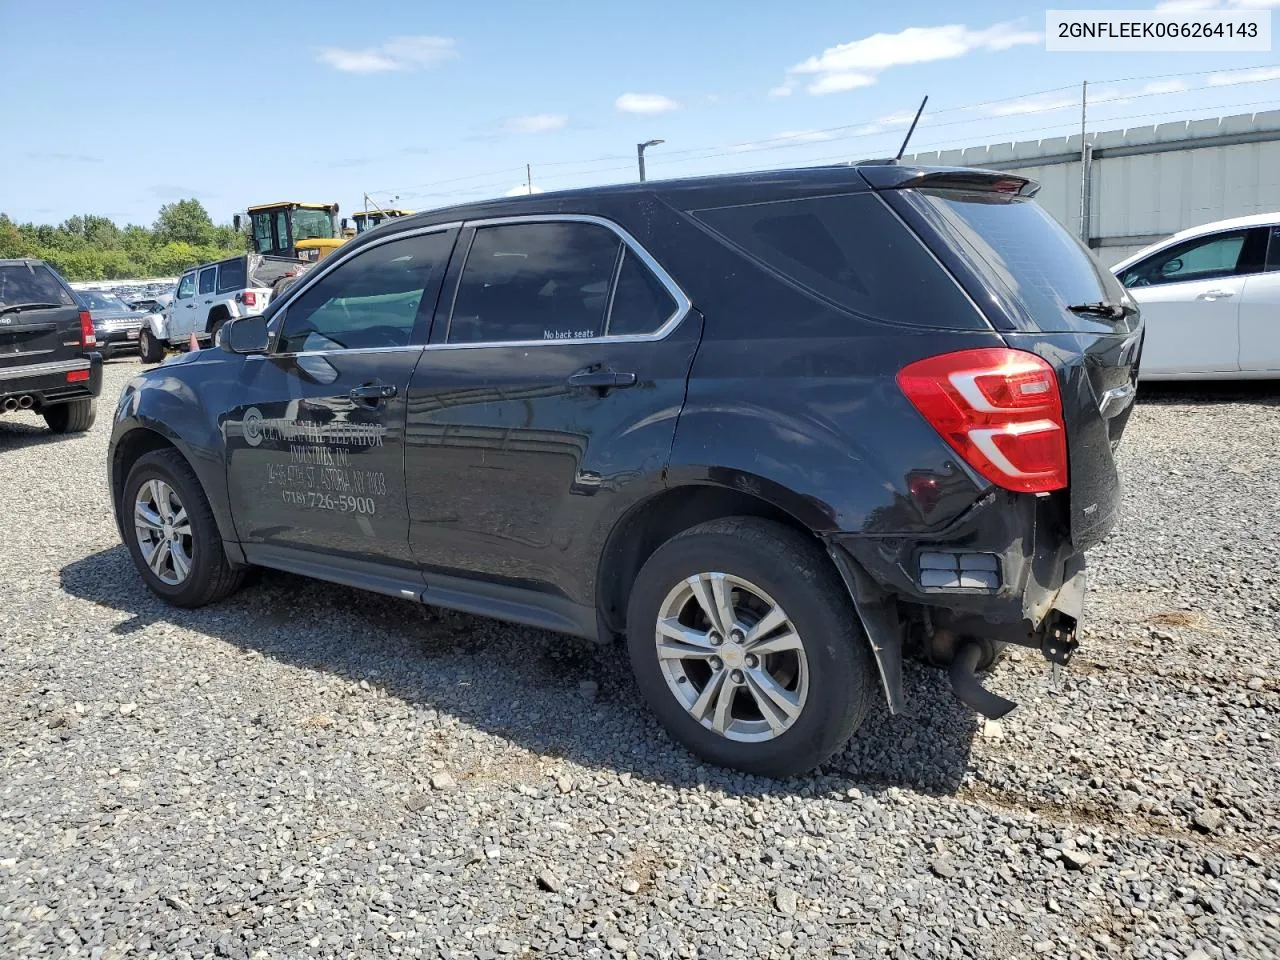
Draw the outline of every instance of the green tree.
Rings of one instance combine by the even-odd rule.
[[[0,259],[18,258],[30,256],[31,246],[15,224],[5,214],[0,214]]]
[[[153,228],[159,243],[164,244],[175,242],[199,245],[213,243],[215,236],[215,228],[209,213],[198,200],[193,198],[178,201],[161,207]]]

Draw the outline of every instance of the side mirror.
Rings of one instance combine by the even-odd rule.
[[[227,321],[219,331],[218,340],[222,349],[229,353],[245,355],[266,353],[268,346],[268,332],[266,318],[256,314]]]
[[[240,214],[233,214],[233,225],[235,232],[241,232],[242,220]]]
[[[350,219],[345,217],[341,221],[341,227],[343,231],[350,229]]]

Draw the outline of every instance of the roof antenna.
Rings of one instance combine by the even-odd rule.
[[[900,161],[911,138],[929,98],[927,94],[923,99],[907,132],[903,142],[894,160],[895,163]]]

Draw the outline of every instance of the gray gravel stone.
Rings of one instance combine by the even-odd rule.
[[[1198,951],[1214,959],[1280,957],[1280,654],[1273,641],[1280,587],[1273,546],[1280,538],[1280,491],[1280,407],[1273,387],[1155,390],[1144,384],[1119,457],[1127,488],[1120,527],[1088,556],[1090,585],[1080,652],[1056,683],[1035,651],[1012,648],[985,681],[1020,704],[994,735],[955,701],[940,670],[906,664],[907,715],[891,717],[878,705],[848,747],[819,772],[778,784],[701,765],[663,735],[636,695],[624,651],[267,571],[227,602],[192,612],[164,606],[143,589],[111,521],[102,467],[114,398],[138,364],[109,362],[101,414],[91,433],[53,440],[30,414],[0,417],[0,597],[0,957],[192,958],[491,957],[514,955],[677,957],[937,957],[1107,956],[1178,960]],[[1220,812],[1209,834],[1192,825],[1200,812]],[[955,872],[942,882],[930,875],[938,860]]]

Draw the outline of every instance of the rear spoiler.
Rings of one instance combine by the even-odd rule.
[[[971,192],[991,192],[1014,196],[1032,197],[1040,190],[1040,184],[1034,180],[1004,172],[962,167],[948,168],[915,166],[874,162],[856,166],[860,175],[875,190],[923,188],[956,190]]]

